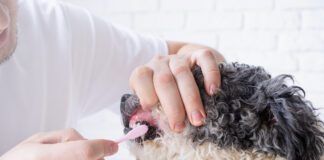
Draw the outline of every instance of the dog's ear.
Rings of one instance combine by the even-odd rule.
[[[261,120],[257,130],[251,138],[254,144],[258,149],[266,152],[275,153],[285,157],[289,160],[319,160],[324,150],[324,145],[323,140],[324,134],[322,130],[322,123],[315,114],[315,110],[311,103],[304,98],[304,92],[302,88],[295,86],[288,86],[285,82],[286,79],[292,79],[292,77],[288,75],[282,75],[275,78],[262,82],[258,87],[254,95],[249,100],[255,108],[253,108],[260,118]]]

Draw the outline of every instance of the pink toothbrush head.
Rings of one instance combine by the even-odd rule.
[[[123,137],[115,141],[116,143],[120,143],[126,141],[126,140],[130,140],[135,139],[144,135],[145,135],[145,134],[148,130],[148,126],[144,125],[140,125],[134,128],[130,131]]]

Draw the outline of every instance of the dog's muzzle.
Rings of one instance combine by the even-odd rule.
[[[124,128],[124,133],[127,134],[130,130],[138,125],[146,124],[149,128],[148,132],[143,136],[135,139],[135,142],[140,143],[147,140],[152,140],[160,136],[161,132],[162,131],[158,128],[157,121],[152,115],[152,111],[148,110],[143,110],[140,104],[139,98],[136,95],[126,94],[122,96],[120,110],[121,111]]]

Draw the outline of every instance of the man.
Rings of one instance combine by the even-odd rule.
[[[105,21],[92,15],[85,10],[53,0],[0,0],[0,120],[0,155],[4,154],[0,159],[5,160],[23,159],[28,160],[74,159],[95,160],[114,154],[119,149],[115,142],[107,140],[88,140],[84,138],[74,129],[70,129],[48,132],[43,131],[55,130],[69,126],[73,126],[78,119],[106,107],[119,100],[120,96],[127,91],[127,82],[130,75],[130,84],[132,89],[140,98],[141,103],[145,109],[149,109],[159,101],[167,114],[170,126],[175,132],[181,132],[184,127],[184,122],[186,115],[192,124],[198,126],[202,124],[205,114],[197,87],[194,81],[190,68],[195,65],[201,65],[204,74],[206,90],[209,94],[214,94],[220,84],[220,80],[217,63],[223,61],[223,57],[213,49],[203,46],[162,40],[158,38],[139,35]],[[28,136],[40,131],[45,132],[34,135],[26,140]],[[133,70],[136,66],[140,66]]]

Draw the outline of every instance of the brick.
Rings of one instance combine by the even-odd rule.
[[[161,8],[162,10],[179,11],[189,11],[206,10],[212,10],[215,5],[215,0],[162,0],[161,3]]]
[[[134,25],[136,29],[145,30],[179,30],[183,28],[184,24],[184,14],[178,13],[152,13],[148,14],[136,14],[135,17],[134,21]]]
[[[102,0],[102,2],[100,3],[104,8],[106,13],[107,12],[137,12],[150,11],[154,11],[158,9],[158,0]],[[93,3],[92,1],[91,3]]]
[[[133,10],[133,8],[131,4],[131,1],[129,0],[117,0],[119,1],[113,0],[105,0],[101,5],[106,9],[105,11],[110,13],[113,12],[129,12]],[[129,5],[124,5],[127,4]]]
[[[282,9],[308,9],[319,8],[323,8],[324,6],[324,1],[322,0],[276,0],[275,3],[277,8]]]
[[[131,0],[132,10],[133,11],[139,12],[140,11],[154,11],[158,10],[159,1],[157,0]],[[113,0],[115,1],[117,0]]]
[[[242,28],[242,14],[238,13],[220,12],[200,12],[198,13],[188,13],[188,17],[186,27],[189,30],[199,31],[203,31],[208,30],[213,31],[216,29],[238,29]]]
[[[212,33],[200,33],[184,32],[179,31],[175,32],[168,32],[163,34],[163,36],[165,39],[178,41],[189,42],[194,43],[201,44],[216,48],[218,43],[218,42],[216,34]]]
[[[217,8],[227,10],[252,10],[250,9],[257,10],[269,10],[273,8],[274,4],[273,5],[273,0],[219,0],[217,4]]]
[[[297,85],[298,85],[305,89],[306,93],[308,92],[311,93],[324,93],[323,91],[324,85],[324,74],[315,73],[303,72],[299,72],[295,74],[294,73],[295,80]]]
[[[218,51],[223,55],[227,62],[240,62],[240,60],[238,58],[237,54],[233,53],[233,51],[229,51],[223,50],[219,48],[218,47]]]
[[[253,12],[249,12],[244,14],[245,24],[245,28],[250,29],[298,29],[300,25],[300,19],[297,12]]]
[[[220,38],[219,47],[222,49],[230,50],[247,51],[265,51],[274,50],[276,47],[276,36],[273,34],[265,32],[246,31],[240,32],[230,32],[230,31],[227,33],[223,33],[225,32],[220,33]]]
[[[324,10],[313,10],[311,11],[306,11],[302,12],[302,27],[308,29],[324,29]]]
[[[267,71],[272,74],[275,75],[285,73],[296,72],[297,70],[297,61],[290,54],[286,54],[273,52],[265,52],[245,51],[236,51],[236,55],[235,59],[231,59],[233,60],[241,63],[245,63],[250,65],[261,66]],[[221,50],[225,56],[226,58],[227,52],[223,50]]]
[[[318,52],[314,53],[308,53],[298,54],[294,55],[298,58],[299,64],[300,66],[299,67],[302,72],[317,72],[320,74],[322,74],[324,71],[324,52]]]
[[[324,109],[324,103],[323,99],[324,97],[324,93],[318,93],[306,92],[306,99],[311,101],[314,107],[317,108],[323,108],[317,111],[317,112],[321,114],[321,116],[320,116],[323,121],[324,119],[324,112],[323,107]]]
[[[293,32],[286,32],[279,35],[279,42],[278,47],[279,45],[279,50],[290,51],[324,51],[324,31],[314,31],[304,30],[304,31],[297,32],[299,31]]]

